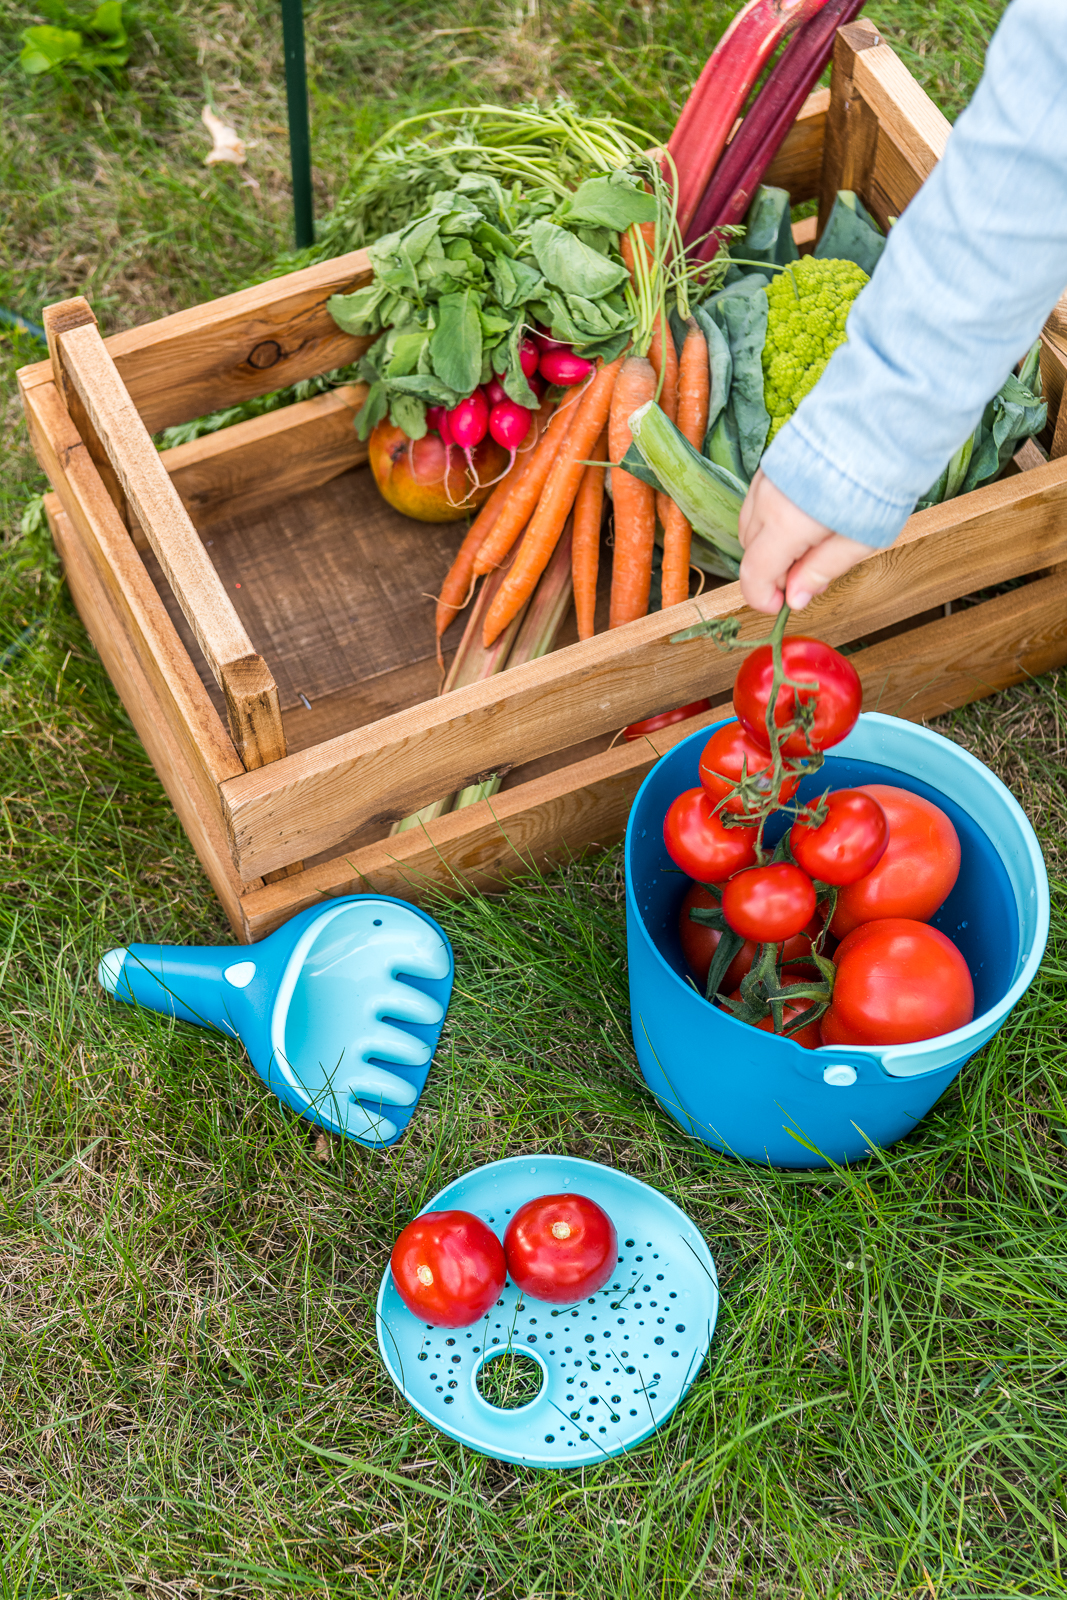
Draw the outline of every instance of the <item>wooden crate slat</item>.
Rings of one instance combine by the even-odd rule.
[[[55,347],[63,373],[79,396],[94,429],[117,472],[125,496],[161,566],[218,684],[224,690],[232,738],[246,768],[259,767],[286,754],[277,690],[268,668],[256,653],[102,341],[94,322],[56,334]]]
[[[220,816],[219,784],[243,771],[239,757],[108,494],[53,384],[34,388],[23,396],[29,431],[37,455],[83,545],[113,610],[129,639],[171,733],[180,748],[208,813]],[[99,627],[89,630],[100,649]]]
[[[814,91],[806,99],[797,118],[763,177],[763,184],[787,189],[793,205],[801,204],[817,196],[819,192],[827,115],[830,103],[830,90],[823,88]]]
[[[702,597],[479,683],[286,758],[271,770],[247,774],[223,784],[223,806],[241,876],[257,876],[294,855],[314,855],[337,843],[365,821],[390,822],[481,773],[529,760],[728,686],[735,665],[703,640],[673,646],[669,636],[699,616],[739,616],[749,638],[765,630],[765,622],[742,606],[738,585],[729,585]],[[913,516],[895,547],[874,553],[807,608],[798,626],[836,644],[856,639],[967,592],[1010,579],[1067,556],[1067,523],[1062,515],[1067,463],[1058,461]]]
[[[615,842],[622,835],[634,795],[654,761],[683,738],[733,713],[727,699],[708,712],[662,731],[640,744],[623,745],[499,794],[493,800],[435,820],[420,832],[412,831],[319,864],[283,884],[250,891],[241,900],[251,939],[261,938],[296,912],[326,896],[370,890],[418,899],[432,891],[498,887],[510,872],[565,860],[588,848]],[[881,710],[916,720],[941,713],[1067,661],[1067,571],[876,644],[852,657],[864,685],[864,710]]]
[[[51,362],[57,385],[79,436],[83,441],[107,491],[115,504],[121,520],[129,526],[130,517],[124,492],[116,472],[84,406],[59,357],[58,336],[72,328],[87,325],[97,326],[95,315],[83,296],[44,307],[42,314]]]
[[[851,657],[864,683],[864,710],[884,709],[913,720],[932,717],[1058,667],[1067,661],[1067,572],[1059,572],[981,603],[954,611],[948,617],[907,631]]]
[[[45,496],[46,515],[76,609],[97,645],[100,657],[144,746],[146,752],[220,900],[237,937],[247,939],[247,927],[242,910],[242,893],[247,890],[235,874],[217,809],[205,805],[202,790],[166,717],[163,705],[139,663],[138,652],[125,627],[121,612],[115,605],[55,493]]]
[[[108,337],[105,343],[149,433],[279,389],[356,361],[371,341],[342,334],[325,307],[331,294],[351,292],[368,282],[371,274],[366,251],[357,251]],[[53,379],[50,360],[21,369],[24,390]]]
[[[916,176],[923,182],[942,157],[952,126],[926,94],[891,47],[881,42],[876,48],[861,51],[855,58],[853,73],[854,88],[874,113],[880,126],[903,153]]]
[[[201,529],[215,520],[244,516],[320,485],[367,460],[367,446],[357,435],[352,420],[366,398],[366,385],[341,387],[296,404],[232,426],[162,452],[160,457],[191,519]]]
[[[876,49],[880,42],[880,35],[872,23],[863,18],[836,31],[829,105],[825,127],[823,162],[820,177],[818,231],[820,235],[826,227],[839,189],[849,189],[865,194],[869,172],[874,159],[878,135],[877,117],[856,92],[853,81],[856,61],[860,53]]]

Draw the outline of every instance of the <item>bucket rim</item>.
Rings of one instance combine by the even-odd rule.
[[[959,1029],[908,1045],[870,1046],[848,1045],[848,1056],[867,1058],[890,1078],[906,1077],[910,1081],[943,1070],[948,1059],[962,1063],[996,1032],[1034,980],[1043,958],[1050,928],[1050,891],[1044,858],[1032,824],[1009,789],[988,766],[952,740],[928,728],[884,713],[864,712],[858,720],[865,728],[880,727],[923,743],[944,747],[993,791],[1017,827],[1031,870],[1036,893],[1035,928],[1031,946],[1014,980],[999,1002]],[[696,741],[706,742],[718,728],[738,720],[734,715],[702,728],[675,743],[656,760],[637,791],[628,816],[624,847],[626,904],[636,918],[659,966],[670,981],[697,994],[669,965],[646,926],[634,892],[630,864],[635,824],[643,797],[662,764]],[[910,1063],[925,1055],[937,1057],[929,1068],[900,1073],[889,1070],[891,1064],[906,1058]],[[838,1047],[821,1045],[811,1052],[789,1038],[780,1041],[804,1057],[842,1054]],[[985,835],[1005,866],[1018,904],[1014,875],[998,839]],[[846,754],[856,728],[828,753]],[[747,1026],[723,1011],[721,1019],[739,1028]],[[957,797],[955,803],[967,809]]]

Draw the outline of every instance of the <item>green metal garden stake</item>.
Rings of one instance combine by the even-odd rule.
[[[295,244],[297,249],[305,248],[314,242],[312,206],[310,143],[303,21],[303,0],[281,0],[294,215]]]

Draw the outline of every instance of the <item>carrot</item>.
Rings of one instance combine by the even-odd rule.
[[[567,391],[534,451],[529,456],[524,470],[515,483],[486,538],[475,557],[473,570],[478,576],[493,570],[499,565],[533,514],[554,460],[563,448],[577,413],[573,403],[586,387],[584,382]]]
[[[573,587],[579,639],[591,638],[595,631],[595,613],[601,527],[605,482],[605,468],[598,466],[587,466],[574,503],[572,558]],[[607,430],[603,430],[594,448],[590,459],[599,463],[607,460]]]
[[[671,421],[676,421],[678,402],[678,361],[673,335],[669,326],[665,307],[661,305],[660,312],[657,318],[648,355],[656,374],[659,389],[658,404]],[[667,524],[668,510],[672,503],[666,493],[656,493],[656,511],[661,526],[665,529]]]
[[[484,638],[487,645],[493,641],[529,597],[553,553],[573,505],[590,455],[607,421],[612,396],[623,361],[620,356],[615,362],[600,366],[588,384],[573,421],[551,465],[545,484],[513,565],[486,618]]]
[[[655,540],[655,495],[651,487],[614,464],[612,468],[612,493],[614,509],[614,550],[609,625],[613,628],[645,615],[648,609],[652,556]],[[651,362],[642,357],[628,356],[619,373],[611,403],[609,423],[609,450],[612,463],[621,462],[631,442],[629,418],[640,406],[654,397],[657,379]]]
[[[689,318],[682,351],[679,376],[677,423],[685,438],[699,450],[702,446],[708,416],[709,394],[709,370],[706,338],[694,318]],[[691,531],[689,523],[676,505],[668,499],[666,515],[660,514],[664,532],[662,584],[662,605],[664,609],[688,598]]]
[[[529,452],[536,444],[554,409],[549,402],[544,402],[532,420],[530,430],[512,467],[495,488],[476,516],[441,587],[436,610],[436,635],[439,640],[460,610],[464,609],[470,598],[475,556],[497,518],[501,508],[526,466]]]

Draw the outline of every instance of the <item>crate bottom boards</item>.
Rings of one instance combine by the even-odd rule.
[[[632,798],[652,763],[678,740],[721,717],[729,696],[720,693],[709,712],[631,745],[600,737],[511,771],[495,797],[392,838],[374,823],[275,882],[240,880],[218,815],[208,807],[90,557],[55,495],[48,495],[45,508],[76,606],[241,942],[260,939],[298,911],[332,895],[370,890],[416,900],[434,890],[498,889],[515,873],[540,869],[614,843],[622,836]],[[865,706],[917,720],[935,715],[1067,662],[1067,563],[1030,576],[1005,592],[922,614],[853,642],[854,659],[864,685]],[[423,637],[406,646],[415,656],[359,683],[337,684],[317,701],[298,687],[295,646],[286,663],[265,637],[262,644],[283,690],[287,737],[300,749],[354,725],[423,699],[436,688],[437,668]],[[313,654],[308,682],[327,685],[372,645],[342,628],[325,636],[326,648]],[[231,541],[216,558],[221,573],[253,549],[240,518],[207,527],[204,540]],[[252,637],[254,607],[265,617],[277,600],[264,586],[260,547],[247,604]],[[421,530],[425,548],[446,567],[458,535],[452,528]],[[345,476],[353,479],[363,527],[369,526],[367,496],[376,493],[366,470]],[[307,638],[307,617],[270,623],[291,641]],[[348,591],[335,580],[332,612],[353,618]],[[379,580],[411,593],[398,561]],[[283,504],[273,514],[281,529],[298,514]],[[287,562],[282,573],[290,593],[300,565]],[[342,505],[354,487],[339,480]],[[303,598],[305,613],[322,600]]]

